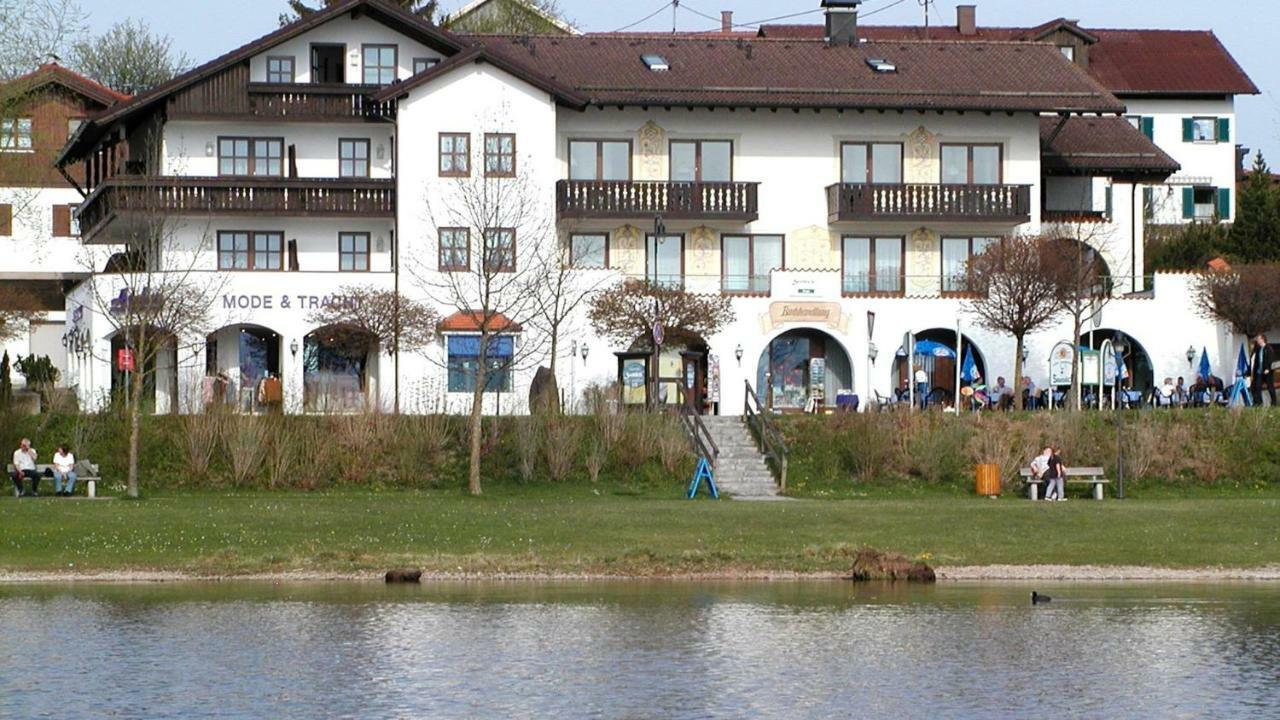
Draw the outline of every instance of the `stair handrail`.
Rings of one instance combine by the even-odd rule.
[[[745,390],[743,419],[758,445],[760,452],[765,456],[781,490],[785,492],[787,483],[788,448],[777,425],[770,417],[748,380],[744,380]]]
[[[679,415],[693,446],[694,451],[701,457],[706,458],[710,467],[714,473],[719,450],[710,432],[694,404],[694,398],[682,378],[677,378],[675,382],[679,396]]]

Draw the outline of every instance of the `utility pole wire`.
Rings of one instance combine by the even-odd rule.
[[[650,14],[641,19],[620,28],[612,32],[622,32],[643,23],[659,14],[668,7],[672,7],[675,1],[673,0],[666,3]]]

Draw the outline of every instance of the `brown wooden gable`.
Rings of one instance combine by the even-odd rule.
[[[0,185],[12,187],[72,187],[54,166],[54,160],[69,138],[71,121],[85,119],[99,109],[96,105],[59,86],[49,85],[32,92],[27,100],[4,112],[8,117],[32,119],[32,152],[0,152]]]
[[[245,60],[218,72],[173,94],[168,100],[168,116],[172,119],[235,115],[248,116],[250,112],[248,89],[250,74],[249,60]]]

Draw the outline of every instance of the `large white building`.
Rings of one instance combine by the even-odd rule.
[[[346,0],[236,49],[166,84],[97,115],[70,140],[60,161],[85,163],[79,221],[86,249],[134,245],[152,229],[151,246],[101,260],[99,272],[67,295],[74,330],[90,339],[68,361],[68,374],[87,404],[103,398],[123,380],[129,343],[120,312],[149,288],[137,285],[139,273],[213,291],[209,326],[185,328],[148,371],[158,411],[192,408],[221,394],[247,408],[280,400],[287,411],[331,411],[367,407],[457,410],[469,406],[477,356],[475,307],[440,294],[487,257],[523,265],[535,244],[570,248],[578,281],[593,286],[633,277],[731,297],[737,320],[713,336],[664,346],[661,373],[686,377],[721,415],[742,412],[745,380],[779,411],[834,401],[844,390],[869,399],[898,387],[908,364],[897,354],[905,333],[955,349],[957,324],[984,377],[1012,376],[1013,339],[981,330],[963,312],[966,261],[995,237],[1061,228],[1106,264],[1115,292],[1083,343],[1124,334],[1133,347],[1126,362],[1139,389],[1166,375],[1188,375],[1187,346],[1207,347],[1218,369],[1232,361],[1239,341],[1193,309],[1189,275],[1143,275],[1144,186],[1160,189],[1191,172],[1229,188],[1235,165],[1230,91],[1211,101],[1226,143],[1169,150],[1174,115],[1202,111],[1167,99],[1125,100],[1080,63],[1086,48],[1067,53],[1054,38],[876,39],[872,28],[856,28],[854,2],[827,2],[829,26],[820,37],[590,35],[545,38],[461,36],[442,31],[382,0]],[[443,319],[439,341],[412,353],[316,320],[319,308],[344,302],[351,286],[390,290],[433,305]],[[591,382],[634,381],[643,358],[595,334],[580,310],[566,326],[555,363],[561,388],[574,395]],[[469,192],[505,192],[525,188],[520,224],[464,218]],[[522,363],[490,384],[487,412],[523,412],[533,365]],[[537,323],[513,315],[489,362],[546,344]],[[1066,323],[1030,339],[1028,375],[1044,385],[1051,346],[1072,334]],[[954,356],[925,359],[933,387],[955,390]],[[1086,42],[1088,34],[1069,23],[1059,29]],[[154,238],[155,217],[164,219],[163,243]],[[1144,119],[1157,116],[1153,144]]]

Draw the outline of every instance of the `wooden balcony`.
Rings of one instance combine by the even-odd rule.
[[[377,103],[369,99],[383,86],[342,83],[272,83],[250,82],[248,64],[244,63],[227,69],[175,94],[169,99],[166,111],[169,120],[243,120],[266,119],[293,121],[376,120],[395,118],[395,101]]]
[[[92,242],[116,219],[123,216],[146,218],[235,215],[321,217],[393,217],[395,213],[395,180],[355,178],[329,179],[263,177],[164,177],[118,176],[102,182],[80,206],[77,213],[84,242]],[[112,242],[111,238],[103,237],[100,242]]]
[[[665,220],[719,220],[751,222],[758,218],[758,183],[748,182],[592,181],[560,180],[556,187],[558,216],[562,219],[627,219],[661,217]]]
[[[1029,222],[1031,209],[1030,185],[955,185],[933,184],[835,184],[827,188],[829,222],[882,220],[933,221],[979,221],[1009,223]]]

